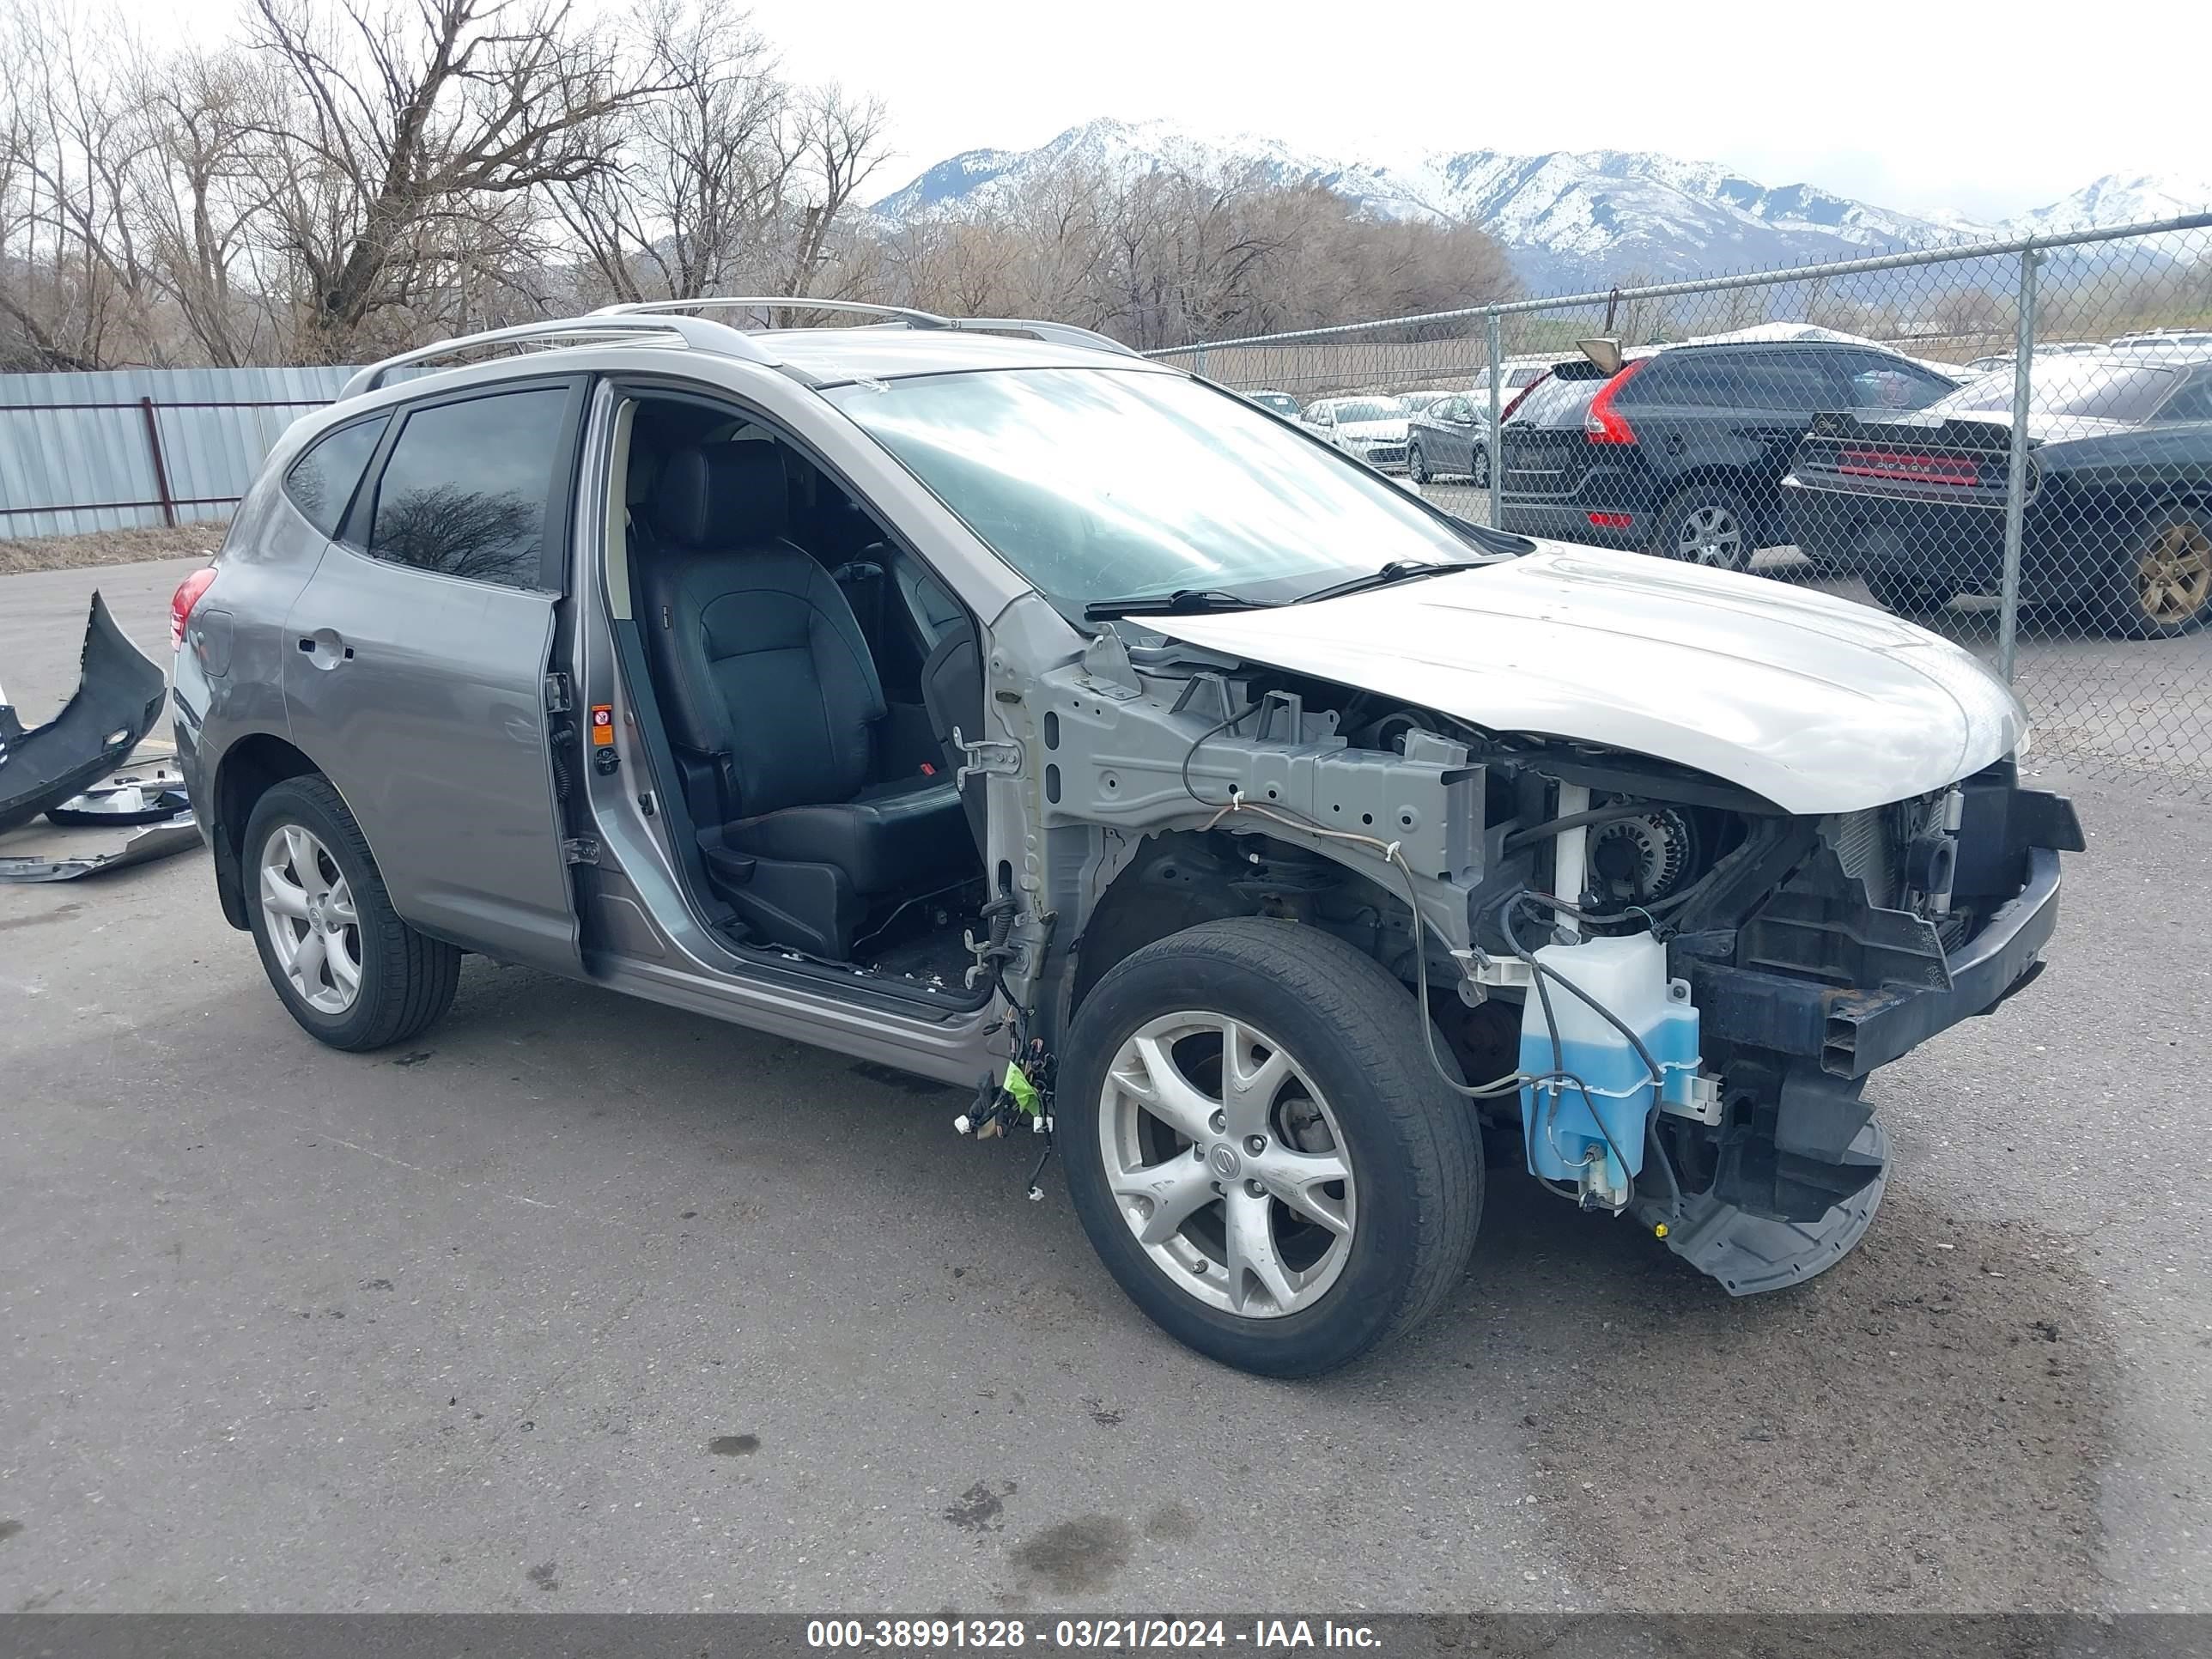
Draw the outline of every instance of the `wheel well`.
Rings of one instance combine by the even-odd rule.
[[[1306,921],[1343,937],[1404,978],[1409,940],[1403,896],[1306,848],[1263,835],[1175,831],[1149,836],[1133,860],[1115,876],[1094,907],[1076,944],[1071,1013],[1103,975],[1116,963],[1149,943],[1200,923],[1245,916],[1275,916]]]
[[[319,773],[320,769],[301,750],[271,733],[254,733],[238,740],[223,756],[214,781],[214,805],[210,824],[219,895],[225,916],[234,927],[244,929],[248,926],[243,878],[245,829],[258,801],[269,788],[288,778]]]

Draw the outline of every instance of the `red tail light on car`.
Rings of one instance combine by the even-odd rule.
[[[1617,512],[1591,512],[1586,515],[1589,525],[1595,528],[1625,529],[1633,527],[1633,514]]]
[[[1844,475],[1893,480],[1970,487],[1980,483],[1978,466],[1972,459],[1922,454],[1884,449],[1845,447],[1840,452],[1836,470]]]
[[[170,633],[173,651],[182,647],[189,616],[200,598],[215,580],[216,572],[213,567],[196,570],[188,574],[173,593],[170,611]]]
[[[1613,400],[1623,386],[1652,359],[1647,357],[1626,365],[1606,382],[1591,402],[1584,420],[1584,432],[1592,443],[1632,445],[1637,441],[1634,431],[1626,418],[1613,406]]]

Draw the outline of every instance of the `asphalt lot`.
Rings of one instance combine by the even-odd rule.
[[[69,885],[0,889],[0,1609],[2212,1609],[2212,1195],[2200,1173],[2204,1079],[2212,1073],[2210,809],[2088,781],[2075,790],[2093,848],[2075,860],[2051,969],[2032,992],[1892,1067],[1875,1085],[1898,1151],[1886,1212],[1860,1252],[1809,1287],[1735,1304],[1628,1225],[1585,1218],[1499,1171],[1476,1261],[1444,1314],[1413,1342],[1322,1383],[1271,1384],[1214,1368],[1156,1335],[1094,1264],[1054,1177],[1024,1203],[1030,1148],[957,1139],[957,1097],[735,1028],[471,960],[454,1013],[408,1052],[347,1057],[316,1047],[282,1012],[246,939],[222,923],[200,855]],[[0,675],[33,721],[67,691],[86,593],[95,580],[143,644],[164,644],[167,595],[188,562],[0,578]]]

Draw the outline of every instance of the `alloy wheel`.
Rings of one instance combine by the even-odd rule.
[[[259,862],[259,896],[268,939],[287,981],[305,1003],[324,1014],[342,1015],[351,1007],[361,990],[362,966],[359,918],[349,882],[324,843],[311,831],[296,823],[277,827],[264,843]]]
[[[1716,568],[1735,568],[1740,565],[1743,545],[1743,531],[1732,511],[1723,506],[1711,504],[1689,509],[1678,522],[1674,553],[1678,559]]]
[[[2136,592],[2142,615],[2148,622],[2160,628],[2178,628],[2196,619],[2212,594],[2212,538],[2203,525],[2191,519],[2178,518],[2159,527],[2137,562]]]
[[[1103,1085],[1099,1127],[1107,1182],[1118,1210],[1141,1246],[1170,1281],[1205,1304],[1249,1319],[1280,1317],[1311,1305],[1335,1283],[1349,1257],[1358,1221],[1356,1181],[1333,1109],[1294,1057],[1258,1027],[1218,1013],[1186,1010],[1161,1016],[1140,1026],[1117,1050]]]

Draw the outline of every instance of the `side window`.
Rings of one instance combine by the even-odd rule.
[[[1844,380],[1849,409],[1921,409],[1956,388],[1937,375],[1899,359],[1870,353],[1843,353],[1838,366]]]
[[[2212,374],[2199,376],[2172,397],[2154,418],[2160,422],[2212,421]]]
[[[520,587],[538,586],[547,512],[570,394],[563,388],[550,388],[497,394],[410,411],[377,484],[368,550],[372,556],[441,574]]]
[[[334,537],[359,483],[388,422],[388,416],[380,416],[371,420],[355,422],[323,435],[295,461],[285,475],[283,487],[293,504],[325,537]]]
[[[1820,353],[1735,350],[1706,354],[1692,350],[1662,356],[1659,362],[1626,384],[1619,400],[1625,407],[1634,403],[1809,413],[1837,404],[1842,396]]]

